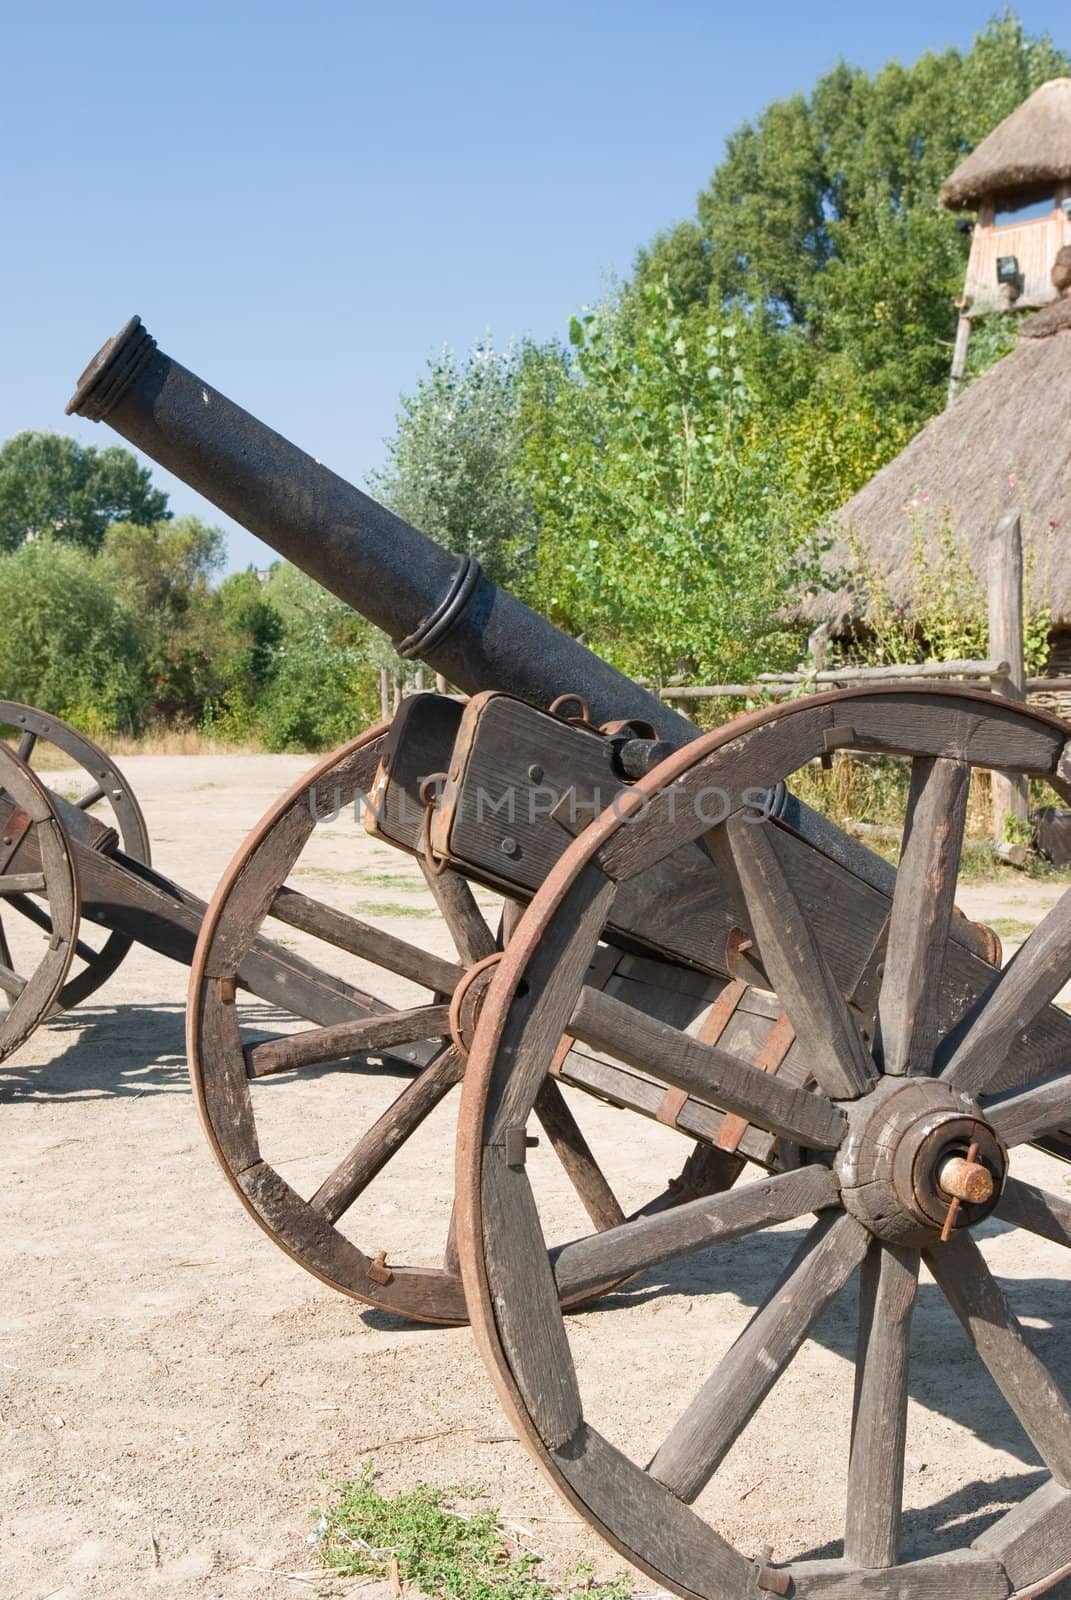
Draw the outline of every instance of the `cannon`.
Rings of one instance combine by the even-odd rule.
[[[1071,973],[1071,901],[1061,900],[1006,970],[993,936],[957,913],[953,897],[973,769],[1025,772],[1069,798],[1071,730],[1054,716],[945,686],[817,696],[703,734],[489,583],[470,558],[445,553],[161,353],[136,318],[86,369],[70,409],[104,421],[392,634],[402,654],[428,661],[470,697],[415,696],[389,727],[369,730],[278,803],[235,858],[204,918],[191,974],[188,1042],[199,1102],[218,1159],[256,1220],[309,1269],[363,1299],[443,1322],[469,1315],[503,1403],[558,1489],[628,1558],[681,1595],[994,1596],[1038,1594],[1071,1569],[1071,1408],[978,1246],[990,1219],[1066,1250],[1071,1241],[1071,1207],[1053,1188],[1023,1180],[1021,1162],[1068,1156],[1070,1018],[1053,1002]],[[239,1017],[241,965],[270,918],[362,958],[372,953],[366,929],[309,903],[288,880],[325,807],[332,816],[361,791],[372,801],[364,825],[421,862],[455,935],[459,960],[447,1006],[439,970],[417,971],[431,1003],[393,1007],[392,1017],[253,1037]],[[814,1216],[784,1274],[662,1439],[617,1438],[586,1411],[580,1369],[562,1305],[719,1244]],[[746,1555],[715,1528],[701,1498],[827,1307],[857,1277],[860,1288],[843,1556]],[[1044,1465],[1021,1497],[964,1547],[913,1554],[903,1518],[911,1324],[924,1262]],[[291,1185],[266,1153],[257,1082],[375,1049],[381,1026],[434,1045],[431,1060],[310,1194]],[[456,1205],[442,1268],[418,1269],[353,1245],[340,1226],[350,1205],[460,1080]],[[876,752],[909,768],[900,866],[875,858],[792,797],[792,775],[841,751]],[[679,1130],[694,1146],[681,1178],[626,1219],[575,1120],[563,1084]],[[548,1248],[539,1213],[534,1116],[584,1199],[595,1232]],[[496,941],[474,902],[473,884],[504,895],[503,937]],[[673,1414],[668,1375],[646,1373],[650,1415]]]

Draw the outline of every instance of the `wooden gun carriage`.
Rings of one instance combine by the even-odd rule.
[[[319,1276],[372,1303],[433,1321],[471,1320],[504,1404],[556,1486],[628,1558],[683,1595],[991,1596],[1038,1594],[1071,1568],[1071,1407],[1032,1345],[978,1244],[989,1218],[1068,1248],[1071,1203],[1011,1171],[1023,1145],[1066,1160],[1071,1149],[1071,1018],[1053,1002],[1071,974],[1071,899],[1061,899],[1005,970],[993,934],[958,914],[953,901],[972,770],[1027,772],[1069,797],[1071,729],[1055,718],[975,692],[945,687],[827,694],[738,720],[707,736],[495,587],[470,559],[442,551],[162,354],[135,318],[86,370],[70,408],[114,428],[393,635],[402,654],[427,661],[471,697],[414,696],[390,725],[368,730],[279,800],[237,855],[204,915],[192,963],[188,1043],[199,1103],[216,1154],[246,1206],[283,1247]],[[623,1449],[589,1419],[563,1308],[651,1268],[812,1215],[787,1271],[646,1462]],[[843,1556],[787,1561],[743,1555],[694,1506],[825,1310],[856,1276],[861,1292]],[[1050,1474],[965,1547],[913,1560],[902,1536],[911,1321],[924,1262]],[[367,827],[420,861],[456,944],[457,962],[427,961],[288,884],[316,823],[361,793],[370,797]],[[311,1195],[298,1194],[262,1148],[256,1080],[403,1047],[429,1051],[419,1071]],[[261,1039],[242,1026],[241,994],[267,922],[281,922],[422,983],[428,1003],[327,1020],[297,1006],[316,1026]],[[456,1209],[441,1267],[403,1266],[385,1249],[359,1250],[341,1227],[349,1207],[460,1080]],[[911,773],[900,867],[877,859],[791,795],[792,774],[839,751],[859,750],[903,759]],[[690,1147],[682,1176],[626,1219],[586,1140],[563,1085],[680,1130]],[[548,1247],[539,1212],[531,1121],[539,1122],[590,1214],[592,1234]],[[480,912],[473,884],[505,896],[498,938]]]

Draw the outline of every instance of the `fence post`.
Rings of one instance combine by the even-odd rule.
[[[1017,512],[1003,516],[990,536],[988,573],[989,593],[989,654],[992,661],[1009,663],[1009,677],[992,677],[992,691],[1017,701],[1025,701],[1026,691],[1023,633],[1023,560],[1020,516]],[[1005,819],[1009,816],[1025,824],[1028,816],[1028,778],[992,772],[993,834],[998,850],[1005,844]],[[1011,842],[1013,846],[1022,842],[1016,839]]]
[[[382,668],[379,675],[380,687],[381,714],[382,720],[388,720],[391,714],[390,693],[390,678],[387,668]]]

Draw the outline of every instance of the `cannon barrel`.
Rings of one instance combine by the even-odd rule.
[[[183,480],[388,634],[403,657],[423,660],[468,693],[497,688],[544,708],[565,692],[583,697],[595,722],[624,718],[651,721],[661,737],[679,746],[696,736],[694,725],[488,579],[474,559],[449,552],[262,423],[159,350],[137,316],[100,351],[83,374],[66,412],[109,424],[127,440]]]
[[[473,558],[448,552],[161,352],[137,316],[97,353],[82,375],[66,413],[106,422],[127,440],[184,481],[387,633],[402,656],[426,662],[467,693],[498,689],[544,709],[562,693],[581,696],[595,723],[626,719],[651,722],[662,740],[678,747],[699,736],[698,727],[488,579]],[[889,865],[779,786],[777,814],[809,841],[888,894],[893,873]]]

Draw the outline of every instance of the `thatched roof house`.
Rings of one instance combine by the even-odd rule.
[[[1055,181],[1071,181],[1071,78],[1064,77],[1045,82],[966,157],[944,184],[938,197],[946,208],[977,210],[985,197]]]
[[[912,556],[919,536],[934,551],[945,524],[968,549],[975,574],[985,583],[987,539],[1000,516],[1014,509],[1021,513],[1025,551],[1030,552],[1035,604],[1048,597],[1056,627],[1071,634],[1071,301],[1062,299],[1024,322],[1018,347],[965,390],[946,411],[933,418],[898,457],[876,474],[831,520],[835,543],[827,562],[831,571],[851,565],[850,529],[872,562],[883,570],[892,599],[910,612],[916,575]],[[838,590],[814,595],[803,607],[803,616],[814,623],[831,620],[836,633],[866,620],[867,596],[856,583]]]
[[[1005,313],[1011,306],[1040,308],[1021,325],[1019,346],[953,401],[831,519],[835,543],[826,570],[877,569],[889,600],[909,614],[917,600],[919,544],[931,562],[947,529],[967,552],[976,578],[985,584],[988,538],[1002,514],[1019,511],[1034,606],[1049,602],[1056,631],[1053,667],[1071,669],[1071,77],[1045,82],[962,162],[940,191],[945,206],[976,211],[952,375],[954,393],[964,365],[972,318]],[[870,603],[863,575],[841,589],[812,596],[803,608],[804,618],[842,633],[867,623]]]

